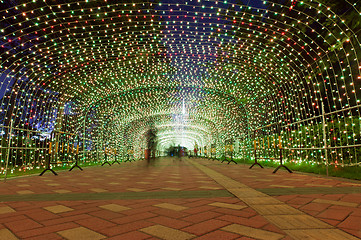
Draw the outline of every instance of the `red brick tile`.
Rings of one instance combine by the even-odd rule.
[[[358,210],[356,209],[361,209],[361,208],[357,208],[345,206],[332,205],[329,209],[336,209],[346,211],[350,211],[354,212]]]
[[[253,238],[251,238],[243,236],[234,240],[256,240]]]
[[[57,215],[41,208],[37,208],[39,209],[34,209],[22,212],[22,214],[25,214],[31,218],[37,221],[41,221],[46,220],[59,218],[60,216]]]
[[[210,211],[216,208],[217,207],[206,205],[204,206],[202,206],[191,208],[184,210],[183,211],[183,212],[191,214],[194,214],[203,212]]]
[[[75,216],[76,215],[87,214],[93,212],[99,211],[99,208],[97,207],[92,207],[83,209],[69,211],[67,212],[59,213],[58,215],[62,216],[63,217]]]
[[[28,210],[32,209],[29,207],[35,208],[39,208],[48,206],[52,206],[58,203],[56,202],[58,201],[45,201],[47,202],[39,201],[35,201],[37,202],[32,201],[30,205],[28,207],[26,206],[20,207],[22,208],[17,208],[17,210]]]
[[[309,210],[318,212],[322,212],[323,211],[331,206],[330,204],[318,203],[310,203],[308,204],[307,204],[299,208],[299,209],[303,211],[304,210]]]
[[[149,199],[148,201],[142,202],[133,202],[135,201],[127,202],[121,202],[119,203],[114,201],[111,203],[115,203],[124,206],[126,206],[133,209],[147,207],[158,204],[161,202],[158,200],[153,200]]]
[[[10,202],[8,203],[7,204],[7,205],[17,210],[19,208],[24,207],[33,206],[32,203],[28,202]]]
[[[327,209],[321,213],[316,216],[322,218],[337,220],[342,221],[353,211],[351,211],[337,209]]]
[[[294,204],[290,204],[288,203],[286,204],[294,208],[299,209],[301,206],[302,208],[302,205]]]
[[[342,222],[338,225],[338,227],[343,228],[354,230],[360,230],[361,228],[361,217],[351,216],[349,216]]]
[[[8,222],[19,221],[24,219],[28,219],[28,217],[27,216],[18,214],[14,216],[10,216],[7,214],[2,214],[0,218],[0,223],[4,223]]]
[[[336,201],[341,199],[341,198],[345,196],[345,194],[326,194],[328,195],[324,195],[320,197],[320,199],[324,199]]]
[[[8,218],[10,218],[15,217],[21,215],[25,215],[21,213],[23,212],[17,211],[15,212],[2,213],[1,216],[0,222],[2,222],[1,219]]]
[[[161,216],[159,216],[154,218],[148,219],[148,221],[160,224],[161,225],[166,226],[172,228],[179,229],[183,228],[192,224],[192,223],[180,220],[167,217]]]
[[[307,198],[312,198],[313,199],[320,198],[324,195],[322,194],[307,194]]]
[[[49,239],[54,240],[59,240],[64,239],[61,236],[55,233],[48,233],[50,234],[39,235],[41,236],[36,236],[28,238],[23,238],[26,240],[51,240]]]
[[[112,219],[111,221],[116,223],[119,224],[123,224],[132,222],[140,220],[143,220],[158,216],[158,215],[148,212],[144,212],[146,213],[142,213],[129,216],[126,216],[119,218]]]
[[[185,231],[193,234],[200,235],[201,235],[225,226],[230,224],[229,222],[218,220],[209,220],[199,223],[193,225],[182,229],[182,231]]]
[[[239,235],[237,234],[232,233],[219,230],[215,230],[217,231],[211,232],[200,237],[199,237],[193,239],[200,240],[231,240],[235,239],[239,237]]]
[[[9,222],[4,223],[5,226],[11,230],[11,231],[16,232],[38,228],[44,226],[30,219],[23,219],[21,220]]]
[[[319,211],[307,210],[303,209],[302,211],[307,214],[315,217],[316,216],[319,214]]]
[[[140,229],[141,228],[150,227],[148,226],[155,225],[151,223],[143,220],[139,221],[116,226],[105,229],[101,229],[96,232],[109,236],[113,236],[122,234]]]
[[[341,221],[331,219],[319,218],[318,219],[331,225],[336,227]]]
[[[262,227],[269,223],[262,217],[260,216],[256,216],[254,219],[250,220],[251,219],[236,216],[228,215],[224,215],[217,218],[217,219],[225,221],[227,221],[230,223],[235,223],[237,224],[244,225],[252,227]],[[257,221],[260,220],[260,222]]]
[[[167,203],[175,204],[176,205],[180,205],[184,206],[184,203],[185,205],[187,201],[185,200],[187,199],[167,199],[166,201],[162,200],[161,202],[155,203],[157,204],[166,202]]]
[[[342,199],[341,197],[341,201],[355,203],[361,204],[361,194],[349,194],[345,195]]]
[[[232,204],[242,204],[244,203],[237,198],[233,197],[222,197],[224,198],[218,198],[213,200],[215,201],[222,202]]]
[[[122,211],[122,214],[127,215],[132,215],[142,213],[149,212],[153,210],[158,210],[159,208],[152,206],[146,206],[148,207],[138,208],[127,210]]]
[[[80,201],[62,201],[61,204],[68,207],[73,208],[76,206],[81,205],[82,205],[84,204]],[[55,205],[54,203],[53,205]]]
[[[361,230],[356,230],[346,229],[342,229],[342,230],[351,234],[361,239]]]
[[[313,199],[314,201],[314,198],[310,198],[302,197],[298,196],[298,197],[292,199],[286,202],[288,204],[304,205],[311,202]]]
[[[172,218],[183,218],[190,215],[191,214],[185,213],[182,211],[175,211],[167,209],[163,209],[159,208],[154,210],[153,209],[152,213],[160,215],[165,216]]]
[[[253,217],[248,219],[243,225],[244,225],[256,228],[261,228],[266,225],[270,223],[263,217],[259,215]]]
[[[103,229],[111,227],[116,226],[116,224],[110,222],[96,217],[92,217],[91,215],[91,217],[75,221],[76,223],[92,230],[96,231],[100,229]]]
[[[283,195],[285,196],[280,196],[274,197],[277,199],[283,202],[286,202],[291,200],[297,197],[297,195]]]
[[[257,215],[257,212],[250,208],[246,208],[241,210],[237,210],[224,208],[217,208],[213,210],[215,212],[227,215],[231,215],[243,217],[249,218],[250,217]]]
[[[59,219],[45,220],[40,222],[45,226],[47,226],[59,224],[70,222],[76,221],[77,220],[84,219],[89,217],[89,215],[83,214],[79,215],[73,216],[58,218]]]
[[[90,215],[101,218],[107,220],[109,220],[123,217],[126,215],[119,213],[106,210],[99,210],[101,211],[92,212],[88,214]]]
[[[201,222],[206,220],[213,219],[217,217],[222,215],[223,214],[213,212],[211,211],[206,211],[208,212],[204,212],[192,215],[182,218],[182,220],[183,220],[195,223]]]
[[[358,209],[354,209],[351,214],[353,216],[357,216],[361,217],[361,208],[356,208]]]
[[[111,240],[138,240],[149,239],[151,236],[141,232],[137,231],[133,231],[131,232],[130,232],[123,234],[108,238],[106,239]]]
[[[55,225],[38,228],[35,229],[18,232],[15,234],[21,238],[26,238],[31,237],[40,236],[52,233],[59,231],[65,230],[78,227],[80,225],[78,225],[74,223],[65,223],[63,224]]]
[[[270,223],[271,224],[267,224],[261,228],[263,229],[261,230],[263,230],[279,233],[285,235],[286,235],[283,231],[274,225]]]
[[[202,200],[198,200],[190,203],[188,203],[183,206],[192,207],[192,208],[197,207],[207,205],[210,203],[214,202],[213,201],[201,199]]]
[[[101,206],[99,205],[103,205],[108,204],[104,201],[92,201],[90,202],[82,201],[82,204],[77,205],[72,207],[73,209],[78,210],[83,210],[96,209],[99,210],[99,208],[97,209],[97,207]]]

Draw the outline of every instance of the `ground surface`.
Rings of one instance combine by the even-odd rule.
[[[86,168],[82,172],[76,169],[71,172],[60,172],[57,177],[48,172],[43,177],[33,176],[12,179],[0,183],[0,239],[72,239],[76,240],[105,239],[208,239],[266,239],[361,239],[361,182],[320,177],[282,171],[272,174],[272,169],[262,169],[255,167],[251,170],[245,165],[224,164],[206,159],[184,158],[161,158],[152,166],[147,166],[145,161],[122,163],[118,165]]]

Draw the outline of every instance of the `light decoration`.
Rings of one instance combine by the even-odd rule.
[[[187,108],[187,118],[182,127],[184,144],[196,141],[207,146],[216,143],[219,157],[222,153],[225,139],[229,137],[240,142],[238,157],[250,157],[253,147],[254,129],[263,129],[255,136],[266,156],[272,154],[273,148],[268,148],[266,138],[278,139],[280,135],[289,161],[325,164],[325,145],[330,163],[337,165],[356,165],[360,163],[360,137],[361,52],[359,30],[361,3],[334,0],[276,1],[210,1],[206,0],[130,2],[107,0],[54,1],[26,0],[19,3],[2,0],[0,4],[0,128],[2,134],[1,165],[3,171],[8,159],[11,171],[43,168],[49,145],[56,146],[55,142],[65,150],[79,148],[85,162],[93,162],[97,153],[103,154],[105,148],[112,148],[124,156],[129,145],[135,149],[144,148],[143,135],[152,120],[158,126],[162,147],[178,139],[173,116],[181,116]],[[68,161],[60,160],[57,151],[51,151],[59,165],[67,165]],[[327,138],[323,139],[322,115],[325,115]],[[50,140],[41,140],[39,136],[45,132],[52,133]],[[10,131],[11,153],[7,159]],[[320,111],[323,103],[326,112]]]

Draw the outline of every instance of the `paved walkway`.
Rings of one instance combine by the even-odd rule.
[[[33,176],[12,179],[0,183],[0,239],[68,239],[72,240],[111,239],[168,239],[172,240],[193,239],[266,239],[361,239],[361,182],[334,179],[282,171],[272,174],[272,169],[260,169],[255,167],[251,170],[245,165],[230,165],[204,159],[186,158],[161,158],[152,166],[147,166],[144,161],[122,163],[118,165],[86,168],[82,172],[76,169],[71,172],[59,172],[59,176],[53,176],[50,172],[41,177]]]

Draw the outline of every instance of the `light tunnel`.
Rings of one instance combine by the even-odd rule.
[[[172,144],[185,144],[190,150],[196,142],[202,149],[216,146],[217,156],[222,157],[228,142],[237,145],[234,157],[252,159],[254,150],[264,157],[274,157],[278,148],[283,148],[286,161],[349,166],[359,165],[361,161],[360,97],[361,91],[360,2],[344,0],[265,0],[231,0],[223,1],[207,0],[163,1],[67,0],[0,1],[0,88],[1,168],[18,169],[43,168],[50,154],[54,164],[68,164],[71,160],[64,160],[59,156],[79,154],[83,163],[97,162],[107,149],[124,157],[131,148],[140,158],[146,147],[144,133],[153,125],[158,129],[159,149]]]

